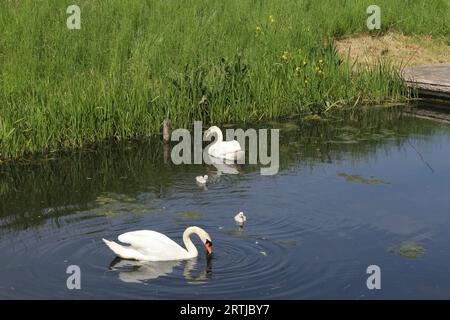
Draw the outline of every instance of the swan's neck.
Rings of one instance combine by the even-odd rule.
[[[211,127],[211,132],[217,134],[217,143],[223,142],[223,135],[221,130],[217,127],[213,127],[212,129]]]
[[[183,241],[185,245],[186,249],[189,253],[191,255],[194,257],[198,255],[198,253],[197,249],[190,238],[190,236],[194,233],[198,233],[197,227],[190,227],[186,229],[183,234]]]

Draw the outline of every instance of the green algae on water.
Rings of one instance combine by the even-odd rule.
[[[412,241],[405,241],[400,244],[401,245],[394,246],[389,249],[389,251],[399,256],[407,258],[414,259],[422,257],[426,252],[425,248],[420,244]]]
[[[389,184],[391,183],[382,180],[376,179],[372,176],[368,178],[365,178],[360,175],[352,175],[340,172],[339,173],[338,171],[337,176],[342,177],[344,177],[346,181],[353,182],[359,182],[364,184],[373,185],[385,184]]]
[[[204,213],[193,211],[177,211],[175,212],[183,217],[181,218],[188,219],[197,219],[203,216],[204,214]]]

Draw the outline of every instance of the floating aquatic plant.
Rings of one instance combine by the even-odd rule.
[[[394,253],[402,257],[414,259],[423,256],[426,252],[424,247],[420,244],[416,242],[410,241],[405,241],[400,244],[396,246],[389,248],[389,251]]]
[[[283,240],[277,241],[281,244],[287,246],[296,246],[298,245],[298,241],[294,239],[285,239],[287,240]]]
[[[197,219],[203,216],[205,214],[201,212],[191,211],[176,211],[177,214],[182,216],[185,219]]]
[[[359,175],[352,175],[341,172],[339,172],[338,171],[337,176],[342,177],[344,177],[346,181],[353,182],[359,182],[365,184],[372,185],[385,184],[389,184],[389,182],[386,182],[382,180],[377,179],[376,180],[374,176],[368,177],[370,178],[365,178]]]

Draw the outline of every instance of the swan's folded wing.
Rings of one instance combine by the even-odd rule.
[[[238,141],[232,140],[234,141],[226,141],[219,143],[217,143],[217,151],[221,154],[223,155],[233,153],[240,151],[241,151],[241,147]]]
[[[182,254],[186,252],[182,247],[172,240],[163,234],[154,231],[148,230],[141,230],[129,232],[119,235],[118,239],[120,242],[127,243],[136,250],[149,257],[156,257],[161,260],[166,259],[172,259],[179,254]]]

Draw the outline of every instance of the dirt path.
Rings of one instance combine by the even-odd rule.
[[[352,62],[356,61],[357,65],[361,67],[371,65],[380,59],[386,59],[398,66],[408,66],[450,63],[450,41],[442,39],[434,39],[429,36],[407,36],[397,33],[389,33],[382,36],[376,37],[368,35],[361,35],[338,40],[335,41],[337,49],[343,59],[349,57]]]

